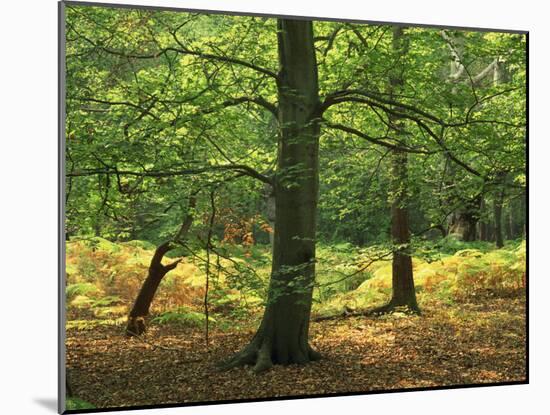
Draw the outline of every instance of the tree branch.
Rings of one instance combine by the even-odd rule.
[[[66,174],[66,177],[77,177],[107,174],[123,175],[141,177],[169,177],[189,175],[198,174],[216,171],[221,171],[232,170],[240,172],[248,176],[269,184],[273,184],[273,179],[262,174],[247,165],[235,164],[225,165],[211,166],[200,168],[175,170],[161,171],[153,171],[155,170],[145,171],[119,170],[115,167],[107,167],[103,169],[90,169],[76,170]]]
[[[435,152],[397,145],[392,144],[383,140],[388,137],[372,137],[354,128],[343,125],[342,124],[332,123],[325,121],[325,125],[329,128],[340,130],[359,137],[374,144],[383,146],[390,149],[404,151],[404,152],[420,154],[434,154]]]
[[[480,82],[493,71],[498,62],[497,58],[493,59],[491,63],[475,76],[472,77],[469,73],[457,48],[452,40],[446,31],[442,30],[440,34],[447,44],[450,50],[452,56],[454,60],[457,64],[459,69],[456,73],[450,75],[449,78],[453,80],[458,81],[462,76],[465,71],[468,75],[473,86],[477,85]]]
[[[223,107],[235,106],[244,103],[250,102],[262,107],[269,111],[277,118],[277,106],[269,102],[262,97],[255,97],[241,96],[243,97],[233,98],[225,101],[220,105]]]
[[[154,99],[152,105],[148,108],[144,108],[139,105],[133,103],[128,101],[110,101],[101,99],[93,98],[70,97],[69,99],[74,99],[80,101],[87,102],[91,102],[103,104],[111,106],[128,106],[136,109],[140,111],[144,114],[146,114],[157,120],[160,120],[160,118],[154,114],[150,112],[150,110],[154,104]]]
[[[336,91],[327,95],[321,105],[321,114],[331,106],[339,103],[348,102],[358,102],[378,107],[387,112],[393,111],[389,108],[380,104],[387,105],[410,111],[439,124],[444,125],[444,121],[434,115],[419,109],[411,105],[402,103],[394,100],[382,97],[381,94],[370,92],[368,91],[352,89],[353,90],[344,90]],[[400,114],[394,111],[396,115]]]
[[[278,75],[274,72],[270,70],[238,58],[217,55],[189,49],[179,40],[175,32],[172,32],[172,36],[180,47],[168,47],[160,49],[152,53],[143,54],[135,53],[127,53],[123,51],[112,49],[97,43],[81,34],[75,31],[75,33],[87,42],[96,48],[110,54],[129,59],[155,59],[166,54],[170,51],[186,55],[195,56],[203,59],[207,59],[236,64],[256,71],[269,76],[275,79],[278,79]]]
[[[240,59],[232,57],[220,55],[216,55],[208,53],[204,53],[199,51],[194,51],[187,48],[180,40],[177,36],[175,31],[171,33],[173,38],[180,47],[181,48],[166,48],[167,51],[170,50],[183,54],[200,57],[200,58],[216,60],[222,62],[233,63],[251,69],[269,76],[277,80],[279,76],[274,72],[270,70]]]

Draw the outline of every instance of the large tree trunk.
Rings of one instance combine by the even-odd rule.
[[[309,345],[308,338],[315,268],[316,215],[318,195],[318,152],[320,128],[318,116],[319,104],[317,68],[313,38],[312,22],[280,19],[278,23],[278,37],[280,70],[278,85],[280,135],[279,139],[277,172],[275,186],[276,204],[272,272],[266,307],[260,327],[250,343],[240,352],[222,366],[226,368],[253,363],[255,373],[267,369],[273,364],[303,364],[320,357]]]
[[[193,215],[192,210],[195,206],[196,202],[196,198],[194,194],[190,199],[189,204],[189,209],[178,233],[172,241],[168,241],[158,246],[154,254],[149,267],[147,276],[140,290],[128,317],[126,332],[127,336],[134,336],[143,334],[146,329],[146,317],[148,316],[150,307],[155,295],[162,280],[167,273],[175,268],[181,260],[181,258],[167,265],[163,265],[161,262],[165,254],[175,247],[173,241],[180,241],[185,239],[193,221]]]
[[[459,240],[467,242],[476,240],[476,229],[480,214],[480,209],[482,197],[478,196],[470,200],[465,201],[465,205],[457,211],[453,213],[449,226],[449,230],[448,234],[453,236]]]
[[[276,207],[276,201],[274,188],[269,184],[265,184],[266,198],[266,214],[269,226],[270,226],[271,230],[269,233],[269,239],[272,252],[273,252],[274,240],[274,234],[276,215],[275,217]]]
[[[449,235],[452,235],[458,239],[465,242],[474,241],[476,238],[476,226],[477,222],[474,217],[470,213],[461,211],[463,212],[454,212],[449,229]]]

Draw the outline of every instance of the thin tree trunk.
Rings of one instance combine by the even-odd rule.
[[[502,223],[502,211],[505,194],[504,185],[499,193],[495,196],[493,208],[494,206],[495,235],[495,241],[497,248],[502,248],[504,245]],[[498,85],[508,81],[508,74],[505,67],[504,62],[498,61],[494,68],[493,77],[493,81],[494,85]],[[503,186],[506,179],[506,172],[498,172],[497,177],[498,180]]]
[[[488,235],[488,226],[487,221],[484,214],[486,207],[485,199],[482,196],[482,198],[480,206],[480,211],[482,219],[479,222],[479,228],[480,230],[479,235],[479,239],[482,241],[488,241],[489,236]]]
[[[509,203],[507,215],[507,239],[512,241],[515,237],[515,228],[514,217],[513,213],[514,207],[513,201],[510,201]]]
[[[488,233],[488,237],[487,241],[494,242],[495,240],[495,230],[494,221],[492,220],[491,222],[487,224]],[[493,216],[494,218],[494,214],[493,212]]]
[[[392,150],[391,187],[391,233],[394,250],[392,264],[392,298],[388,304],[373,311],[376,312],[387,312],[399,307],[406,307],[411,311],[418,312],[413,275],[412,259],[409,253],[410,236],[407,204],[408,200],[407,193],[408,180],[407,165],[407,154],[399,150]],[[390,91],[392,95],[404,86],[403,74],[403,59],[407,49],[407,44],[402,27],[394,26],[393,31],[393,39],[392,46],[397,62],[394,66],[395,72],[390,75]],[[404,136],[403,126],[395,116],[390,116],[390,123],[397,136]]]
[[[393,174],[396,182],[394,186],[395,196],[391,208],[391,233],[395,251],[394,251],[392,263],[392,297],[387,307],[389,309],[401,306],[406,306],[412,311],[418,312],[419,310],[416,299],[413,275],[412,258],[408,252],[408,245],[410,242],[410,235],[406,202],[407,162],[407,153],[396,151],[393,158]]]
[[[504,246],[502,226],[502,210],[504,195],[504,190],[501,190],[495,198],[493,202],[494,217],[495,227],[495,242],[497,248],[501,248]]]
[[[128,317],[126,332],[127,336],[140,335],[146,330],[146,325],[145,320],[149,313],[150,306],[162,279],[170,270],[174,269],[181,260],[177,260],[166,266],[161,264],[161,260],[167,252],[174,248],[170,240],[158,246],[150,264],[148,274],[140,290]]]
[[[464,205],[455,211],[452,215],[449,223],[448,234],[459,240],[466,241],[475,241],[477,232],[476,231],[480,208],[481,198],[472,200],[464,200]],[[458,80],[467,72],[462,60],[464,46],[463,39],[452,35],[443,31],[442,34],[444,39],[448,41],[452,57],[450,65],[450,71],[449,78],[453,80]],[[460,198],[460,195],[455,195],[451,198],[453,203]],[[451,170],[454,170],[454,162],[450,162]],[[454,92],[459,84],[452,88]]]
[[[149,313],[150,307],[155,295],[162,280],[167,273],[175,268],[181,260],[181,258],[167,265],[163,265],[161,262],[165,254],[172,250],[176,246],[172,243],[185,239],[193,221],[193,215],[191,210],[195,207],[196,199],[192,196],[189,203],[189,209],[181,227],[175,238],[160,245],[156,249],[150,264],[147,277],[144,281],[128,317],[126,329],[126,335],[131,336],[140,335],[144,333],[146,329],[146,319]]]
[[[221,367],[228,368],[251,363],[255,372],[266,370],[274,364],[306,363],[320,357],[308,344],[310,318],[315,268],[316,217],[318,194],[318,152],[320,128],[318,117],[319,102],[317,68],[313,37],[312,22],[280,19],[278,25],[279,60],[280,68],[278,86],[279,105],[278,109],[280,128],[277,171],[275,186],[276,204],[272,272],[266,307],[260,327],[251,341],[245,348]]]

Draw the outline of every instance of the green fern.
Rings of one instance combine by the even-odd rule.
[[[152,321],[160,324],[175,323],[183,325],[194,326],[200,327],[204,324],[205,320],[205,315],[201,313],[193,311],[188,310],[184,308],[178,308],[177,310],[165,312],[156,317],[152,319]],[[209,316],[208,320],[211,322],[217,322],[213,317]]]
[[[94,299],[91,304],[91,307],[94,308],[103,307],[107,307],[117,303],[121,301],[119,296],[106,296],[96,299]]]
[[[85,282],[81,283],[76,283],[67,285],[66,290],[66,294],[67,298],[71,298],[75,297],[79,295],[86,295],[92,293],[98,292],[100,290],[92,283]]]

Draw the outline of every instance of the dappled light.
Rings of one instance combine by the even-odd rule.
[[[66,41],[65,272],[67,407],[71,409],[109,408],[437,387],[526,382],[527,223],[526,34],[517,33],[215,14],[63,3]]]
[[[67,243],[68,261],[71,265],[67,287],[68,319],[68,354],[71,377],[81,396],[90,402],[101,401],[107,406],[249,398],[287,395],[391,389],[522,380],[525,376],[525,278],[525,242],[511,242],[502,250],[496,250],[488,244],[481,249],[467,248],[469,243],[461,243],[455,253],[449,252],[430,262],[414,258],[415,282],[422,316],[411,316],[404,310],[381,316],[349,316],[345,314],[371,309],[391,297],[391,260],[374,261],[354,284],[335,283],[329,294],[321,294],[328,286],[315,288],[310,341],[323,356],[322,360],[303,368],[289,366],[273,369],[272,373],[258,380],[248,375],[246,369],[234,369],[226,373],[217,371],[214,364],[244,345],[261,318],[263,295],[240,290],[222,277],[214,284],[210,317],[211,337],[209,348],[205,346],[202,299],[205,276],[198,262],[189,259],[179,264],[171,276],[162,282],[152,308],[148,332],[143,339],[124,339],[123,332],[129,307],[140,286],[102,271],[108,268],[126,276],[135,271],[143,280],[152,251],[139,242],[101,244],[93,251],[94,241]],[[359,248],[349,245],[331,252],[331,247],[320,245],[318,284],[323,285],[342,277],[330,269],[352,270],[365,261]],[[235,261],[239,259],[256,269],[265,284],[269,279],[270,246],[251,247],[253,254],[243,258],[243,247],[229,247]],[[153,376],[161,387],[153,390],[139,382],[142,376]],[[164,381],[173,374],[176,379],[186,379],[184,388],[179,382]],[[204,387],[203,376],[208,376],[212,389]],[[109,381],[94,377],[100,373],[109,374]],[[293,375],[293,386],[284,380]]]

